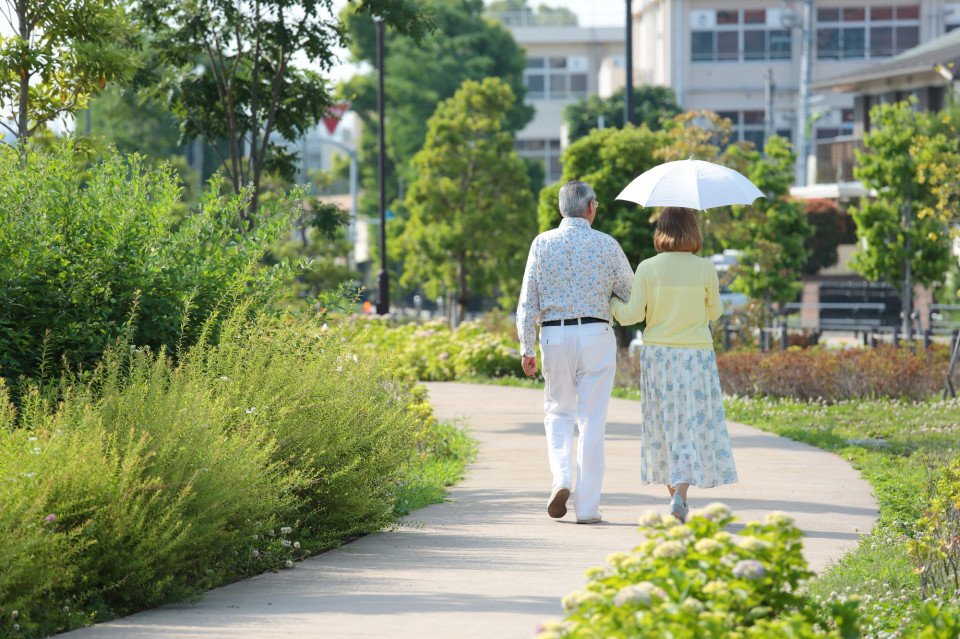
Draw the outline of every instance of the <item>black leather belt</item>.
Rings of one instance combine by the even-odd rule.
[[[603,319],[592,317],[582,317],[584,318],[579,318],[559,320],[553,320],[542,322],[541,326],[545,327],[552,326],[560,326],[561,324],[566,326],[582,324],[601,323],[608,323],[608,321]]]

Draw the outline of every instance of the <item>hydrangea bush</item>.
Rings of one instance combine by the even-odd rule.
[[[586,587],[563,598],[564,620],[543,623],[537,639],[598,639],[638,637],[705,638],[799,638],[816,637],[847,638],[862,637],[861,602],[858,597],[815,599],[806,594],[802,584],[813,575],[801,553],[802,533],[785,513],[773,512],[760,521],[749,522],[736,534],[726,529],[736,519],[725,505],[716,503],[692,514],[686,525],[655,512],[646,513],[639,522],[647,538],[630,553],[613,553],[606,566],[588,570]],[[944,639],[960,637],[960,611],[929,602],[918,613],[917,627],[900,630],[896,636]]]

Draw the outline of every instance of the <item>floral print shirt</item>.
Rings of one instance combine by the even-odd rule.
[[[634,274],[620,245],[609,235],[592,229],[589,221],[584,218],[564,218],[558,228],[542,233],[533,240],[528,257],[517,312],[517,323],[522,356],[535,356],[536,326],[545,321],[587,317],[611,320],[610,299],[612,294],[624,302],[629,301]]]

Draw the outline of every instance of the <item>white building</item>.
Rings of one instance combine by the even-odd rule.
[[[606,97],[625,84],[625,56],[624,27],[541,26],[528,14],[501,13],[492,15],[511,31],[516,41],[527,52],[527,67],[524,73],[524,84],[529,88],[525,100],[535,108],[535,117],[516,137],[516,148],[521,155],[543,160],[547,184],[560,180],[562,170],[560,156],[565,143],[562,131],[562,110],[567,104],[596,93]]]
[[[737,137],[763,145],[767,107],[765,95],[768,76],[772,82],[772,131],[796,142],[798,101],[801,72],[804,3],[769,0],[634,0],[634,82],[672,86],[683,110],[709,109],[732,119]],[[960,3],[941,0],[813,0],[813,48],[810,56],[812,85],[834,76],[858,72],[960,26]],[[816,147],[854,134],[854,103],[851,95],[826,90],[812,97],[809,111],[817,115],[811,127],[812,155],[816,156]],[[817,170],[808,167],[808,184],[816,180]]]

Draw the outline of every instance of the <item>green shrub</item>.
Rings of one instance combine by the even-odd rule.
[[[135,344],[174,351],[182,339],[185,345],[197,337],[195,330],[218,304],[227,304],[229,292],[263,292],[279,284],[286,267],[257,270],[256,265],[266,248],[287,232],[298,207],[288,198],[262,207],[248,229],[239,219],[250,195],[221,197],[219,181],[210,183],[197,212],[184,216],[179,204],[182,189],[172,167],[154,167],[138,156],[111,155],[87,171],[79,169],[83,161],[67,144],[49,152],[31,152],[24,167],[15,147],[0,148],[0,375],[10,380],[40,376],[40,365],[92,368],[106,347],[118,337],[138,300]]]
[[[442,321],[433,321],[423,324],[408,324],[393,326],[382,320],[366,320],[352,316],[344,321],[351,331],[362,336],[368,350],[375,352],[389,352],[417,379],[428,381],[444,381],[485,377],[521,376],[520,359],[516,343],[507,336],[489,333],[480,322],[464,322],[453,332]]]
[[[680,524],[671,516],[662,516],[652,511],[641,517],[641,526],[646,529],[647,539],[630,553],[615,553],[608,558],[609,567],[590,569],[586,588],[565,598],[566,620],[562,625],[542,633],[540,637],[641,637],[645,636],[706,637],[724,636],[731,630],[753,626],[757,621],[795,612],[803,601],[798,592],[801,581],[812,575],[801,554],[801,533],[783,513],[773,513],[763,522],[751,522],[737,535],[723,529],[734,520],[727,506],[715,503],[694,514],[686,524]]]
[[[874,620],[885,611],[880,605],[854,597],[813,598],[806,593],[804,583],[812,576],[801,553],[801,533],[784,513],[771,513],[761,522],[750,522],[736,535],[723,529],[735,520],[726,506],[716,503],[694,513],[686,524],[679,524],[674,518],[651,512],[641,517],[641,530],[646,530],[646,539],[630,553],[613,553],[606,567],[587,570],[587,587],[563,598],[566,615],[562,621],[542,623],[537,639],[593,639],[651,637],[730,639],[807,638],[904,637],[914,639],[955,639],[960,636],[960,609],[955,605],[924,604],[916,613],[916,620],[889,633],[875,630]]]
[[[941,344],[915,354],[906,348],[898,348],[891,345],[880,345],[871,349],[828,350],[823,348],[797,349],[771,353],[743,352],[717,353],[717,362],[724,393],[745,396],[763,395],[801,399],[824,399],[830,401],[854,398],[888,397],[923,399],[942,390],[949,361],[949,350]],[[960,370],[956,379],[960,383]]]
[[[923,596],[957,600],[960,596],[960,460],[956,460],[941,470],[932,487],[929,509],[918,523],[918,533],[910,545],[919,577]]]
[[[35,389],[25,393],[19,412],[0,397],[0,558],[0,634],[9,634],[17,623],[21,636],[40,636],[107,617],[182,598],[242,576],[289,565],[294,560],[394,522],[399,481],[415,448],[415,434],[425,411],[409,411],[406,387],[386,361],[364,351],[343,331],[327,330],[306,316],[248,318],[250,304],[242,304],[220,326],[216,345],[204,338],[174,363],[162,352],[122,344],[108,351],[89,381],[80,383],[65,377],[56,403]]]

